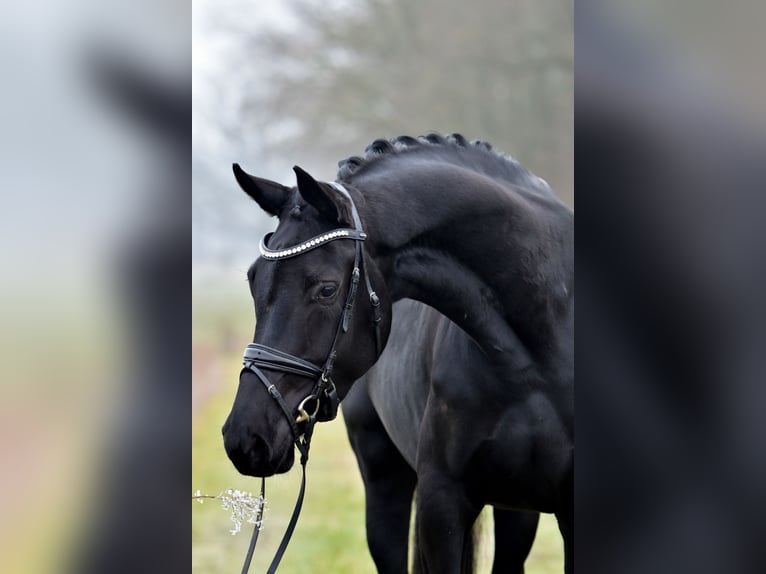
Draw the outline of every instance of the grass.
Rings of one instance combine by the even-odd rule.
[[[318,425],[315,432],[307,475],[307,494],[300,520],[279,570],[281,574],[312,572],[324,572],[356,574],[375,573],[375,568],[367,549],[364,531],[364,501],[363,484],[340,417],[335,421]],[[191,490],[200,489],[203,493],[217,494],[229,487],[255,493],[259,487],[258,479],[240,476],[227,459],[223,450],[220,428],[231,406],[236,390],[239,356],[232,354],[222,389],[206,403],[197,416],[193,428],[193,469]],[[233,536],[228,532],[232,527],[229,517],[216,501],[193,505],[193,573],[202,574],[240,571],[251,531],[244,526],[240,534]],[[252,573],[265,571],[286,527],[299,489],[300,471],[295,467],[290,473],[267,480],[267,509],[264,523],[251,569]],[[543,514],[533,550],[525,570],[530,574],[559,573],[563,571],[563,557],[561,540],[554,518]],[[488,573],[492,558],[485,555],[480,571]]]

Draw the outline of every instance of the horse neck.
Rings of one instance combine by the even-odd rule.
[[[393,299],[413,298],[432,306],[463,328],[504,371],[527,371],[537,363],[542,352],[550,352],[559,333],[562,314],[568,313],[570,293],[572,289],[571,236],[567,236],[567,221],[572,214],[556,199],[539,195],[515,195],[499,182],[457,168],[445,170],[442,166],[438,173],[429,170],[407,174],[399,180],[368,178],[353,184],[365,196],[366,218],[380,268]]]

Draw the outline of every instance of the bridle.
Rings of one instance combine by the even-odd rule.
[[[283,412],[291,428],[294,443],[301,455],[302,478],[300,490],[292,516],[277,552],[267,572],[273,574],[276,570],[289,542],[298,519],[304,498],[306,478],[305,472],[313,430],[315,423],[332,420],[336,417],[340,401],[332,376],[338,342],[342,334],[348,331],[361,274],[364,274],[366,288],[373,313],[377,356],[382,352],[382,344],[380,299],[372,287],[365,263],[363,243],[367,236],[363,230],[358,212],[351,196],[343,185],[331,181],[332,186],[349,200],[355,228],[338,228],[321,234],[293,246],[273,251],[267,246],[272,233],[267,234],[260,243],[259,250],[264,260],[273,261],[296,257],[335,240],[347,239],[355,241],[355,253],[350,285],[330,350],[322,367],[280,350],[258,343],[249,343],[245,349],[242,372],[249,371],[256,375]],[[262,368],[298,375],[315,381],[312,391],[300,402],[296,412],[292,412],[279,391],[263,372]],[[260,526],[256,525],[241,574],[247,573],[258,536]],[[261,497],[265,495],[265,478],[261,480]],[[255,524],[260,524],[262,518],[259,514]]]

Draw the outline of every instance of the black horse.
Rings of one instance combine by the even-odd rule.
[[[262,242],[261,255],[248,272],[258,320],[246,365],[259,364],[270,376],[255,368],[243,369],[235,402],[223,429],[226,452],[240,473],[264,477],[289,470],[294,462],[293,446],[308,409],[327,419],[333,416],[333,406],[376,361],[389,335],[392,301],[404,298],[418,299],[446,315],[469,335],[479,349],[480,363],[495,376],[485,380],[508,402],[481,405],[482,395],[471,380],[452,390],[452,402],[428,401],[419,440],[431,443],[458,441],[465,448],[442,460],[439,452],[418,452],[417,534],[424,571],[444,573],[460,571],[465,538],[483,505],[555,513],[564,539],[567,572],[572,570],[573,514],[573,242],[573,213],[557,199],[545,182],[485,144],[435,135],[420,139],[404,137],[372,143],[365,158],[354,157],[341,162],[337,183],[319,182],[296,166],[296,189],[251,176],[235,166],[238,183],[267,212],[280,218],[277,230]],[[469,426],[457,426],[450,408],[476,413]],[[369,295],[354,306],[361,275]],[[469,468],[478,479],[467,484],[461,473]]]
[[[365,485],[367,537],[369,548],[379,573],[407,573],[408,544],[412,496],[417,483],[418,452],[435,452],[440,460],[460,457],[466,446],[460,438],[447,442],[426,432],[424,442],[419,441],[428,402],[443,405],[435,411],[450,418],[451,424],[458,428],[469,428],[483,418],[488,405],[509,403],[509,396],[496,381],[479,348],[460,328],[430,307],[411,300],[403,300],[393,305],[393,320],[388,345],[378,361],[369,372],[355,383],[343,402],[343,412],[351,445],[356,455]],[[494,509],[495,552],[493,574],[521,574],[535,536],[539,517],[537,512],[518,512],[498,507]],[[462,470],[462,475],[467,487],[482,479],[475,474],[492,461]],[[463,557],[463,572],[472,572],[472,536],[466,536]],[[476,400],[469,401],[480,411],[467,407],[463,394],[478,393]],[[419,559],[416,545],[414,566],[417,570]],[[426,420],[426,428],[439,422]],[[433,468],[427,472],[443,472],[443,468]],[[515,440],[512,435],[499,440]],[[523,411],[519,416],[520,421],[525,418]],[[472,493],[481,500],[481,493]]]

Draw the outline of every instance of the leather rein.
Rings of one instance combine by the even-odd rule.
[[[336,357],[336,347],[341,336],[348,331],[361,274],[364,273],[366,288],[373,313],[373,323],[375,328],[376,350],[379,356],[382,349],[380,300],[371,285],[365,263],[363,243],[367,236],[363,231],[358,212],[349,192],[340,183],[329,183],[349,200],[355,228],[338,228],[284,249],[272,250],[267,246],[272,233],[266,234],[259,246],[260,255],[266,260],[274,261],[295,257],[335,240],[346,239],[355,241],[355,255],[349,288],[331,348],[322,367],[280,350],[258,343],[248,344],[244,352],[243,371],[250,371],[258,378],[281,409],[290,425],[293,436],[293,441],[301,456],[302,480],[296,504],[284,536],[267,572],[271,574],[275,573],[294,531],[303,503],[306,481],[306,466],[315,423],[336,419],[340,401],[332,376],[333,368]],[[315,381],[311,393],[302,400],[294,413],[290,408],[279,391],[263,372],[262,368],[301,376]],[[241,574],[247,574],[260,530],[263,506],[261,506]],[[261,498],[265,496],[265,476],[261,481]]]

